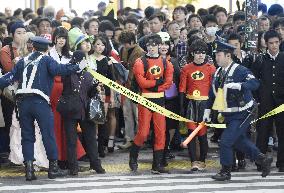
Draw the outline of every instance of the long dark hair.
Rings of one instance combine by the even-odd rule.
[[[105,46],[105,48],[102,54],[102,55],[107,56],[111,56],[112,47],[111,47],[108,37],[104,34],[100,33],[99,35],[95,36],[94,37],[93,45],[94,47],[94,51],[95,49],[95,43],[99,40],[103,41],[102,42]]]
[[[68,37],[68,31],[63,27],[57,27],[54,32],[53,34],[52,41],[53,44],[56,45],[57,38],[62,37],[66,39],[66,42],[62,49],[62,55],[66,57],[67,58],[71,58],[70,51],[70,47]]]

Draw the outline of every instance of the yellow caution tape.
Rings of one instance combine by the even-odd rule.
[[[251,122],[252,123],[254,123],[258,121],[259,120],[264,119],[269,117],[280,113],[284,111],[284,104],[281,105],[267,113],[261,117]]]
[[[136,93],[135,93],[121,85],[107,78],[93,70],[89,68],[88,67],[87,71],[92,74],[93,77],[101,82],[105,85],[119,93],[140,104],[153,111],[161,114],[167,117],[178,121],[184,122],[188,122],[197,123],[193,121],[183,117],[168,110],[152,102]],[[261,117],[251,122],[252,123],[254,123],[262,119],[275,115],[284,111],[284,104],[283,104],[269,112]],[[205,125],[209,127],[220,128],[226,128],[226,124],[213,124],[205,123]]]
[[[93,77],[101,82],[105,85],[119,93],[140,104],[151,110],[161,114],[167,117],[178,121],[187,122],[191,122],[195,123],[194,121],[187,119],[164,108],[135,93],[121,85],[107,78],[93,70],[89,68],[87,68],[87,70]],[[221,128],[226,128],[226,124],[205,124],[210,127]]]

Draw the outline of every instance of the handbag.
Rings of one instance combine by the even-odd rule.
[[[104,105],[99,96],[96,94],[95,96],[90,99],[88,106],[88,119],[97,124],[104,124],[106,120],[105,115]]]
[[[167,99],[171,99],[179,95],[178,94],[177,88],[175,83],[172,83],[171,87],[165,91],[165,98]]]
[[[15,102],[15,98],[18,87],[18,82],[14,82],[11,86],[10,84],[9,86],[4,88],[2,92],[2,95],[9,100],[13,102]]]

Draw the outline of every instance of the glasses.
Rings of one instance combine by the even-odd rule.
[[[206,54],[206,51],[195,51],[194,54]]]

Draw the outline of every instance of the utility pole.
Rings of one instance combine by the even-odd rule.
[[[252,54],[256,54],[256,50],[258,37],[258,20],[257,22],[258,14],[258,0],[246,0],[245,2],[246,24],[245,32],[246,34],[246,39],[245,46],[249,51]]]

